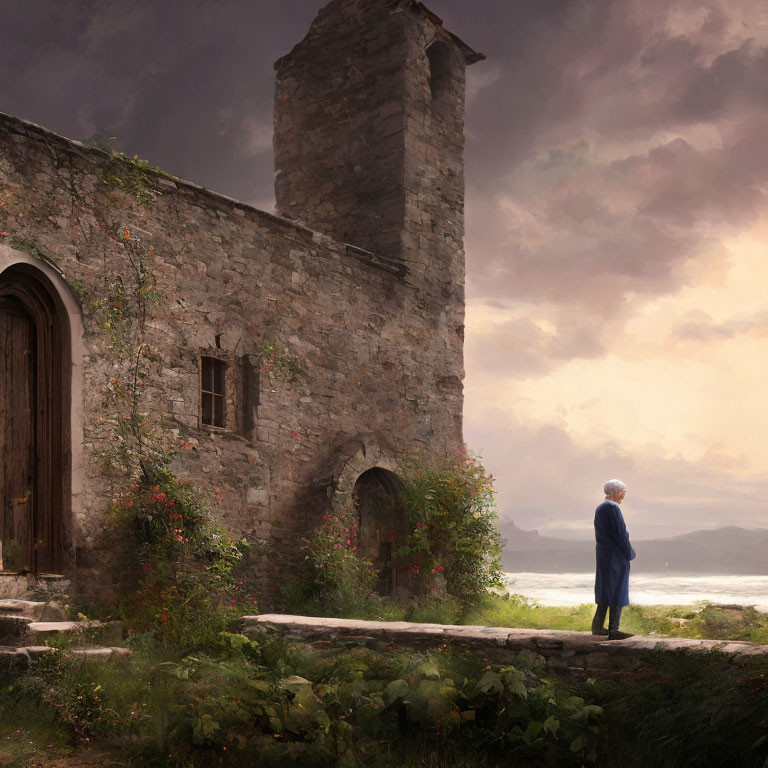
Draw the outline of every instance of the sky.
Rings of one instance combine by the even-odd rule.
[[[488,58],[469,69],[466,138],[467,307],[465,405],[465,439],[495,476],[501,516],[543,535],[588,538],[604,480],[618,476],[630,486],[623,512],[633,539],[653,538],[726,525],[768,528],[768,354],[768,213],[768,6],[764,0],[432,0],[427,4],[452,30]],[[81,141],[97,132],[116,137],[116,147],[189,180],[271,211],[274,206],[272,136],[273,63],[303,37],[323,0],[0,0],[0,109]]]

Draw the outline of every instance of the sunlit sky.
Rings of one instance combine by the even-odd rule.
[[[465,437],[496,477],[502,515],[546,535],[588,537],[604,480],[618,476],[630,486],[623,510],[632,538],[647,538],[724,525],[768,526],[768,452],[763,437],[768,431],[768,300],[765,287],[768,276],[768,5],[762,0],[433,0],[427,5],[445,19],[446,26],[489,57],[470,69],[467,123],[467,299]],[[271,137],[272,63],[305,34],[321,0],[169,0],[163,1],[38,0],[32,3],[0,3],[0,110],[40,124],[80,140],[100,130],[118,138],[118,146],[174,173],[267,210],[273,206]]]

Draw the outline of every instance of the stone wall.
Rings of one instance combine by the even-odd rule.
[[[737,663],[747,657],[768,655],[768,646],[745,642],[739,642],[636,636],[620,641],[612,641],[582,632],[491,627],[371,621],[265,614],[241,618],[239,629],[247,634],[278,633],[293,641],[306,644],[311,653],[325,654],[352,647],[366,647],[383,650],[395,647],[408,647],[422,650],[449,647],[464,647],[475,650],[494,661],[512,663],[518,654],[525,653],[535,665],[548,668],[559,674],[577,676],[614,677],[633,672],[645,660],[659,653],[708,653],[715,651],[728,655]]]
[[[180,474],[221,488],[221,512],[230,531],[264,539],[270,558],[266,572],[274,585],[285,577],[284,561],[296,558],[297,538],[312,528],[333,490],[335,480],[349,458],[372,452],[393,458],[418,451],[447,455],[461,440],[460,380],[445,384],[445,346],[460,350],[460,342],[444,340],[430,308],[435,303],[416,300],[429,289],[413,285],[402,263],[333,241],[327,236],[152,170],[141,173],[138,187],[130,183],[134,166],[19,120],[0,115],[0,272],[16,260],[36,259],[54,268],[68,285],[82,312],[82,401],[72,404],[81,421],[83,440],[82,482],[73,499],[74,531],[70,554],[81,584],[99,585],[108,553],[98,551],[99,531],[117,488],[94,459],[93,449],[110,438],[103,425],[110,408],[110,382],[122,374],[107,351],[108,338],[98,320],[98,307],[126,270],[125,231],[144,248],[160,299],[151,305],[146,327],[151,372],[142,386],[145,409],[168,420],[182,448],[176,464]],[[206,353],[227,361],[227,418],[224,430],[200,426],[199,359]],[[307,372],[288,382],[260,369],[259,349],[265,341],[276,341],[306,362]]]

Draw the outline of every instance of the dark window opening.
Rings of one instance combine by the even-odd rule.
[[[204,425],[224,428],[225,424],[225,379],[226,363],[219,359],[208,357],[201,357],[201,423]]]
[[[240,359],[241,383],[242,394],[238,420],[238,433],[248,439],[252,439],[259,402],[259,371],[258,362],[254,362],[257,358],[246,355]]]
[[[433,100],[442,98],[449,90],[451,80],[452,68],[451,53],[449,47],[445,43],[439,42],[435,42],[427,49],[430,71],[430,77],[429,81],[431,94]]]

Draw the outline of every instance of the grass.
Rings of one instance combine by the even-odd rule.
[[[413,600],[405,609],[388,599],[381,599],[363,607],[353,606],[338,615],[347,618],[387,621],[405,621],[424,623],[473,625],[589,632],[595,609],[595,604],[583,604],[575,606],[545,606],[521,595],[488,594],[475,607],[465,610],[448,596],[431,596]],[[768,615],[751,607],[728,608],[704,602],[693,605],[630,605],[622,611],[621,630],[638,635],[654,635],[683,638],[746,641],[768,645]],[[317,610],[317,605],[303,605],[304,615],[328,615]],[[294,608],[291,613],[303,612]]]
[[[622,611],[621,630],[640,635],[661,635],[673,637],[743,641],[768,644],[768,615],[749,607],[735,609],[721,607],[707,603],[700,603],[694,606],[642,605],[630,605]],[[594,603],[575,606],[543,606],[520,595],[501,596],[490,594],[474,608],[462,613],[451,601],[415,603],[406,612],[407,620],[420,622],[579,631],[589,632],[595,609]]]

